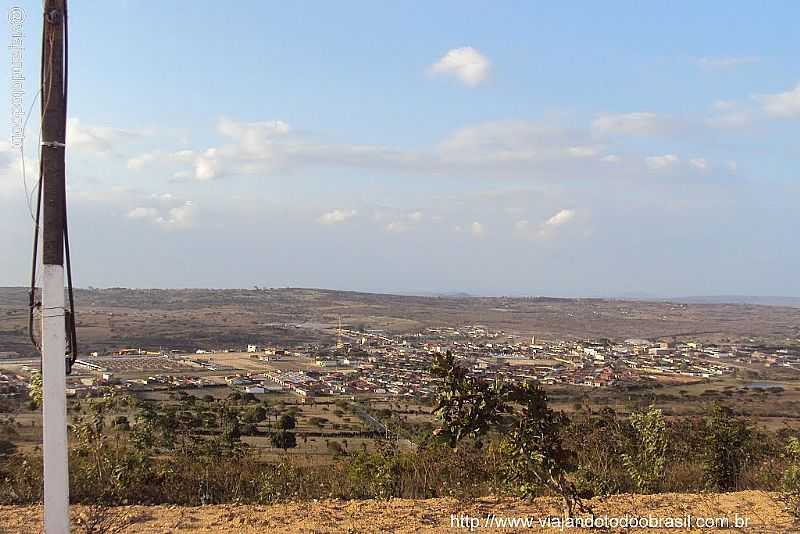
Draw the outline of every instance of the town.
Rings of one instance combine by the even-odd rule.
[[[709,381],[743,372],[772,368],[800,371],[800,350],[793,347],[768,346],[754,342],[742,342],[723,345],[690,341],[585,339],[577,341],[530,339],[502,331],[492,331],[478,324],[461,327],[427,328],[415,334],[395,335],[372,329],[336,328],[336,343],[328,346],[318,344],[284,347],[255,343],[243,347],[199,348],[192,353],[160,348],[123,348],[104,354],[93,352],[77,360],[74,373],[68,379],[68,396],[94,396],[103,388],[111,386],[137,392],[164,389],[190,389],[222,386],[253,394],[289,392],[301,399],[335,396],[428,399],[435,393],[429,371],[434,354],[450,351],[475,376],[513,381],[531,380],[547,385],[568,385],[595,388],[618,388],[686,384]],[[37,363],[15,359],[11,353],[4,353],[6,363],[19,363],[20,381],[38,368]],[[14,374],[0,376],[5,392],[15,385]]]

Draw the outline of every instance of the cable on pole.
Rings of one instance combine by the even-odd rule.
[[[41,351],[41,347],[36,339],[34,331],[34,320],[35,310],[41,307],[41,303],[36,298],[36,286],[38,259],[38,248],[41,214],[43,167],[41,151],[46,148],[65,148],[65,143],[49,140],[40,141],[39,173],[34,234],[32,266],[31,283],[29,294],[29,336],[33,345],[37,350]],[[65,322],[68,351],[69,355],[66,360],[66,373],[70,374],[73,365],[77,359],[78,349],[76,327],[76,318],[73,288],[66,199],[64,194],[63,219],[62,224],[69,310],[65,311]],[[63,11],[63,84],[61,88],[64,103],[63,110],[63,119],[65,124],[67,119],[68,59],[68,39],[67,4],[65,0]],[[45,110],[53,87],[48,87],[46,94],[42,90],[40,125],[43,119]],[[40,79],[44,80],[45,50],[48,43],[43,32],[42,42]]]

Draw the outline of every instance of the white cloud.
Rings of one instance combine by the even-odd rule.
[[[142,132],[139,132],[103,126],[86,125],[81,123],[80,119],[76,117],[72,117],[67,120],[66,129],[66,143],[70,149],[82,150],[102,155],[110,153],[120,145],[132,139],[140,136]]]
[[[146,166],[156,161],[162,157],[162,153],[158,151],[144,153],[139,155],[128,159],[127,164],[127,168],[133,170],[140,170]]]
[[[438,154],[441,164],[471,165],[480,164],[490,165],[494,171],[498,165],[514,165],[559,160],[585,159],[599,154],[604,147],[590,142],[586,135],[545,124],[519,120],[507,120],[486,122],[462,128],[456,131],[438,145]]]
[[[347,210],[337,209],[332,210],[332,211],[325,213],[318,218],[318,220],[321,224],[330,225],[336,224],[344,222],[353,217],[357,214],[357,211],[353,209]]]
[[[221,118],[216,129],[230,142],[201,150],[160,151],[147,152],[129,160],[128,167],[139,169],[157,160],[161,166],[159,171],[174,182],[189,178],[204,181],[234,176],[288,176],[306,168],[376,170],[420,176],[457,176],[491,178],[519,178],[548,181],[593,176],[600,180],[635,176],[646,163],[647,168],[665,170],[679,163],[677,156],[670,154],[646,158],[611,138],[598,144],[597,132],[625,132],[640,134],[667,130],[672,122],[648,112],[598,117],[591,126],[566,128],[553,121],[504,120],[482,122],[457,129],[430,147],[411,150],[378,145],[318,143],[314,138],[294,133],[290,125],[280,120],[243,123]],[[409,213],[396,213],[389,213],[385,222],[405,220]]]
[[[515,223],[514,228],[518,236],[528,239],[542,239],[550,237],[559,228],[567,224],[575,218],[575,210],[571,209],[562,209],[540,224],[535,225],[526,219],[520,220]]]
[[[691,166],[698,170],[702,172],[709,172],[711,169],[711,165],[706,159],[702,158],[694,158],[689,161]]]
[[[574,146],[567,149],[567,154],[574,157],[579,158],[585,158],[592,157],[598,155],[601,150],[600,146]]]
[[[289,125],[282,120],[262,121],[245,123],[222,117],[218,122],[217,128],[219,133],[236,140],[241,151],[245,154],[261,157],[268,146],[276,139],[287,135],[290,131]]]
[[[158,206],[142,206],[136,207],[128,211],[127,217],[133,219],[145,220],[167,229],[183,229],[191,227],[193,221],[194,209],[194,205],[192,201],[185,201],[177,205],[173,195],[167,193],[160,195],[152,195],[148,201],[154,202]]]
[[[663,170],[671,167],[679,163],[679,159],[677,155],[671,154],[665,154],[665,155],[646,157],[645,160],[645,165],[652,170]]]
[[[763,109],[769,116],[781,118],[800,116],[800,82],[792,89],[782,93],[758,95],[754,98],[762,105]]]
[[[375,213],[375,219],[379,221],[388,217],[392,217],[395,218],[383,227],[387,232],[394,233],[404,233],[419,225],[424,219],[424,215],[422,211],[416,210],[405,214],[399,213],[388,213],[383,211]]]
[[[634,135],[651,135],[662,133],[671,127],[670,121],[652,112],[631,112],[633,113],[613,114],[605,114],[598,117],[591,123],[592,131],[599,135],[611,134]]]
[[[163,226],[173,228],[187,228],[191,226],[193,215],[193,211],[194,207],[192,201],[186,201],[183,205],[176,207],[170,208],[165,217],[159,217],[155,219],[157,223]]]
[[[574,210],[570,209],[563,209],[548,219],[544,224],[545,226],[553,228],[565,224],[573,219],[575,214]]]
[[[462,47],[449,50],[446,54],[430,67],[430,71],[435,74],[445,74],[455,76],[468,86],[474,87],[487,79],[490,68],[490,61],[481,53],[473,47]]]
[[[150,207],[136,207],[129,211],[127,215],[130,218],[139,218],[154,219],[159,216],[158,210],[154,208]]]
[[[197,157],[194,162],[195,168],[195,178],[198,180],[204,181],[213,179],[217,177],[219,164],[217,157],[217,150],[213,148],[209,148],[203,155]]]

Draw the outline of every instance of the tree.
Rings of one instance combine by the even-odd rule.
[[[222,439],[224,443],[230,447],[233,447],[240,442],[241,430],[237,413],[233,410],[225,408],[224,407],[222,417]]]
[[[278,426],[281,430],[290,430],[296,428],[296,421],[295,417],[289,414],[284,414],[286,415],[281,416],[279,421]]]
[[[245,412],[244,419],[249,423],[256,424],[261,422],[265,420],[267,416],[267,411],[264,407],[259,405],[249,407]]]
[[[285,450],[296,447],[296,437],[294,433],[287,430],[280,430],[276,432],[273,432],[271,436],[271,440],[273,447],[280,448]]]
[[[441,427],[434,433],[453,447],[464,438],[471,437],[477,438],[494,426],[499,425],[512,410],[507,401],[508,391],[500,381],[487,383],[469,375],[465,369],[455,364],[454,356],[449,351],[444,355],[439,354],[433,361],[431,375],[439,381],[437,402],[433,411],[441,421]]]
[[[576,505],[582,512],[592,512],[579,497],[576,487],[567,477],[571,454],[562,445],[560,430],[567,421],[567,417],[550,409],[545,392],[536,384],[528,382],[518,385],[497,380],[486,382],[469,375],[465,369],[456,365],[452,353],[436,355],[430,372],[439,381],[438,398],[434,411],[442,423],[434,434],[453,447],[467,437],[475,438],[479,447],[481,437],[492,429],[502,435],[500,449],[505,462],[505,481],[526,497],[533,496],[538,487],[544,487],[562,497],[565,515],[572,516]],[[513,406],[522,406],[517,413]]]

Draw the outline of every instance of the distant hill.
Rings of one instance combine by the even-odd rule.
[[[248,289],[107,289],[79,289],[75,292],[80,346],[87,350],[104,350],[127,347],[157,347],[191,351],[201,348],[239,347],[253,342],[287,346],[332,340],[339,320],[346,326],[383,330],[388,333],[413,333],[429,327],[479,325],[527,337],[570,339],[604,337],[612,339],[639,338],[689,338],[707,343],[745,337],[774,343],[800,338],[800,299],[741,297],[691,297],[687,299],[639,300],[588,298],[578,299],[546,297],[467,297],[461,294],[430,296],[405,296],[303,288]],[[0,351],[35,354],[27,335],[28,301],[26,288],[0,288]]]
[[[669,299],[665,299],[671,302],[693,304],[741,304],[775,306],[800,307],[800,297],[760,296],[724,295],[718,296],[694,296]]]

